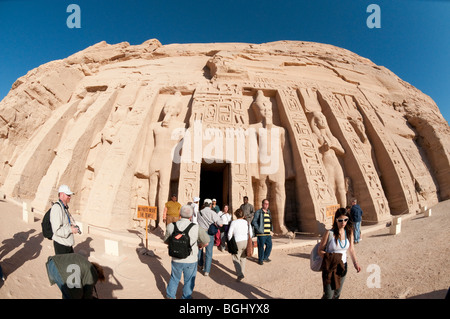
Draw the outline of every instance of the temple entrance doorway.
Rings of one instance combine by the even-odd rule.
[[[228,204],[230,199],[229,196],[229,189],[230,185],[229,181],[230,171],[230,165],[226,163],[216,163],[214,162],[209,164],[203,160],[201,165],[200,182],[200,199],[201,197],[200,208],[203,204],[203,200],[207,198],[211,199],[215,198],[221,210],[222,210],[224,203]]]

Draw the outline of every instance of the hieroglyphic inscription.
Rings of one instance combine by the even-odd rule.
[[[313,139],[313,135],[306,116],[303,110],[295,90],[282,88],[278,90],[278,95],[285,112],[290,125],[293,128],[294,142],[292,146],[294,152],[298,152],[300,157],[307,181],[303,181],[309,185],[312,202],[313,203],[317,220],[322,222],[326,220],[326,206],[336,204],[330,191],[325,173],[325,168],[323,164],[317,147]]]
[[[215,86],[202,87],[196,90],[193,101],[191,121],[194,120],[201,120],[204,127],[215,127],[219,128],[232,127],[244,127],[244,125],[248,123],[248,116],[242,102],[242,89],[237,85],[223,83]]]
[[[235,149],[234,145],[237,144],[235,148],[245,148],[246,140],[236,136],[230,136],[230,131],[226,129],[236,129],[232,133],[241,132],[238,130],[248,127],[248,116],[247,107],[243,106],[242,92],[242,88],[236,84],[222,83],[217,83],[214,85],[210,85],[198,88],[193,95],[192,114],[190,120],[190,136],[192,137],[191,152],[184,152],[184,154],[192,154],[200,152],[200,156],[194,156],[195,162],[185,158],[182,162],[180,167],[179,194],[183,194],[187,201],[200,194],[200,181],[201,161],[204,155],[204,151],[203,147],[209,143],[207,139],[203,144],[200,140],[201,147],[195,149],[194,143],[199,143],[199,137],[202,141],[206,135],[205,130],[213,128],[220,131],[219,135],[222,141],[219,145],[225,145],[227,150]],[[251,190],[251,180],[249,174],[248,164],[244,161],[237,164],[235,162],[239,161],[239,152],[236,154],[225,154],[225,158],[204,159],[208,162],[217,160],[231,162],[231,179],[233,182],[231,189],[230,199],[238,205],[237,201],[242,200],[242,194],[249,195]],[[195,132],[195,126],[200,129],[200,132]]]
[[[251,187],[251,177],[249,173],[248,164],[240,163],[231,164],[231,170],[232,190],[230,198],[231,207],[234,208],[238,207],[241,203],[244,196],[248,196],[250,202],[253,202],[253,197]]]
[[[354,128],[348,119],[348,115],[357,113],[358,111],[352,96],[338,93],[321,92],[322,97],[327,103],[331,109],[331,114],[335,117],[347,144],[352,152],[347,152],[347,156],[353,156],[358,165],[354,167],[351,172],[354,184],[358,180],[363,179],[364,183],[358,183],[368,188],[366,193],[371,197],[374,204],[373,210],[367,210],[365,218],[377,221],[386,218],[389,214],[389,210],[388,203],[383,191],[382,186],[371,158],[370,149],[370,144],[368,147],[362,142]],[[360,132],[360,134],[365,134],[365,132]],[[370,203],[365,204],[370,206]]]
[[[355,99],[360,109],[368,119],[379,138],[379,139],[383,141],[383,147],[385,148],[387,156],[386,160],[390,160],[393,168],[397,174],[396,179],[393,175],[389,178],[392,180],[394,179],[399,183],[399,187],[395,190],[402,195],[406,203],[400,207],[404,211],[396,213],[402,213],[412,209],[413,211],[417,206],[417,199],[414,192],[415,192],[413,183],[406,167],[406,165],[395,143],[389,134],[387,133],[375,112],[367,104],[365,99],[360,96],[356,96]]]
[[[180,173],[178,197],[179,202],[186,203],[192,201],[194,196],[199,196],[200,174],[201,164],[193,162],[191,163],[181,163]]]

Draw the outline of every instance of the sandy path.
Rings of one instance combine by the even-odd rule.
[[[444,299],[450,284],[450,249],[448,244],[450,240],[450,200],[432,207],[432,216],[415,215],[403,220],[400,234],[392,236],[386,227],[370,232],[367,227],[363,227],[363,241],[355,247],[362,270],[358,275],[352,267],[349,271],[341,297],[343,299],[392,299],[403,298]],[[231,299],[277,298],[290,299],[319,299],[322,293],[321,274],[309,270],[309,254],[312,247],[311,240],[296,240],[297,247],[283,245],[281,241],[276,244],[271,256],[272,262],[259,266],[252,258],[247,261],[246,276],[243,282],[235,282],[236,277],[230,254],[214,249],[213,265],[209,278],[197,273],[194,298]],[[52,242],[41,236],[40,216],[36,216],[34,223],[28,224],[22,221],[22,209],[11,203],[0,200],[1,221],[0,226],[0,262],[7,277],[6,281],[0,284],[0,299],[61,298],[57,286],[50,286],[44,266],[48,256],[53,254]],[[105,266],[109,282],[96,285],[101,298],[138,299],[144,298],[163,299],[170,274],[170,259],[164,246],[155,244],[156,237],[150,237],[150,244],[155,256],[141,255],[136,245],[125,244],[118,258],[104,254],[104,239],[101,235],[84,234],[76,238],[75,251],[83,254]]]

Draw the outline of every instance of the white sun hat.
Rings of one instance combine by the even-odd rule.
[[[67,195],[74,195],[74,193],[70,190],[69,186],[65,185],[61,185],[59,188],[58,193],[65,193]]]

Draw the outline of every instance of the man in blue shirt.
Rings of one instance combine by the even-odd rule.
[[[352,202],[352,206],[350,212],[351,217],[354,227],[354,242],[358,244],[361,239],[360,237],[361,231],[360,227],[362,219],[363,212],[359,205],[357,203],[357,199],[353,199]]]

